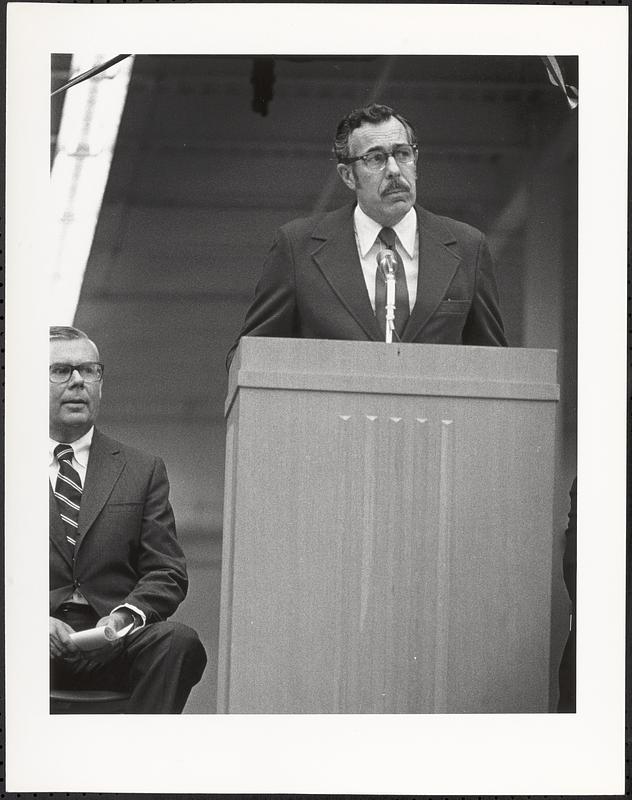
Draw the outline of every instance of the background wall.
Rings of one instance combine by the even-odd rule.
[[[189,713],[214,711],[215,699],[224,458],[223,402],[226,389],[224,357],[239,328],[275,229],[289,219],[353,199],[335,173],[330,144],[338,120],[352,108],[374,100],[394,107],[414,122],[421,142],[418,200],[431,210],[463,220],[487,232],[494,257],[510,346],[557,348],[562,396],[559,412],[554,548],[560,555],[576,452],[577,112],[570,111],[562,94],[549,83],[539,57],[288,57],[136,56],[118,140],[74,323],[98,342],[106,368],[101,425],[111,434],[161,455],[167,464],[180,537],[188,557],[192,589],[176,616],[198,628],[209,653],[209,667],[187,706]],[[558,647],[567,625],[565,598],[556,596],[553,647]],[[560,58],[568,82],[577,85],[577,60]],[[53,57],[54,81],[62,81],[68,58]],[[53,142],[59,112],[62,98],[53,105]]]

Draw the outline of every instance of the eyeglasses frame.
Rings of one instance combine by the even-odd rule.
[[[66,362],[55,362],[49,365],[49,382],[57,385],[61,385],[70,381],[74,372],[80,368],[88,364],[95,364],[101,368],[101,376],[95,380],[88,380],[79,372],[83,381],[89,383],[97,383],[103,381],[104,369],[104,364],[96,361],[88,361],[86,362],[82,362],[74,365]],[[62,381],[53,381],[50,374],[50,368],[54,366],[62,366],[71,368],[71,372],[68,378]]]
[[[370,151],[362,155],[355,157],[341,158],[339,162],[346,165],[350,165],[358,161],[364,161],[365,165],[370,171],[379,172],[385,168],[389,157],[394,157],[394,151],[403,146],[411,147],[414,155],[412,162],[403,162],[412,164],[416,161],[419,152],[419,148],[417,144],[409,144],[405,145],[399,145],[390,151],[378,150]],[[366,160],[370,156],[377,154],[386,155],[386,160],[384,165],[377,170],[373,170],[367,165]],[[397,159],[395,159],[398,164]]]

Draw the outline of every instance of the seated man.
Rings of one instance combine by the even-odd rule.
[[[132,713],[181,713],[193,686],[201,679],[207,657],[195,631],[179,623],[166,621],[185,597],[188,584],[184,554],[176,538],[174,516],[168,499],[169,485],[163,460],[131,448],[104,435],[94,425],[100,405],[103,370],[96,345],[83,332],[71,327],[50,328],[50,532],[50,648],[52,688],[120,689],[131,693],[127,709]],[[79,650],[70,637],[73,632],[106,625],[115,633],[130,625],[129,633],[87,654]]]

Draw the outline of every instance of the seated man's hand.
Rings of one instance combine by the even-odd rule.
[[[118,609],[112,612],[107,616],[103,617],[96,623],[96,627],[108,626],[109,627],[116,632],[117,632],[135,621],[133,615],[128,609]]]
[[[116,632],[120,631],[129,624],[134,622],[134,618],[131,612],[126,609],[119,609],[104,617],[97,622],[95,627],[102,627],[106,626]],[[123,648],[124,637],[119,639],[114,639],[110,641],[103,647],[90,653],[89,656],[91,660],[101,662],[109,660],[114,655]]]
[[[70,638],[70,634],[75,632],[67,623],[53,617],[49,617],[49,635],[50,659],[76,656],[79,652],[77,647]]]

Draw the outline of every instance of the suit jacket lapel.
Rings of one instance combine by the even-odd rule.
[[[370,339],[378,341],[383,338],[370,302],[358,254],[353,225],[353,204],[338,210],[322,220],[313,232],[314,248],[311,255],[323,275],[347,310],[359,324]]]
[[[78,541],[76,549],[80,548],[84,538],[94,521],[105,505],[120,474],[125,464],[125,460],[117,443],[105,436],[95,429],[91,446],[78,523]]]
[[[446,245],[457,242],[454,236],[439,218],[417,205],[419,240],[419,267],[416,300],[412,313],[402,333],[402,341],[412,342],[430,318],[445,295],[461,260],[460,256]]]
[[[66,538],[66,528],[60,516],[58,505],[49,480],[49,539],[59,552],[63,559],[70,565],[72,565],[72,552],[71,547]]]

